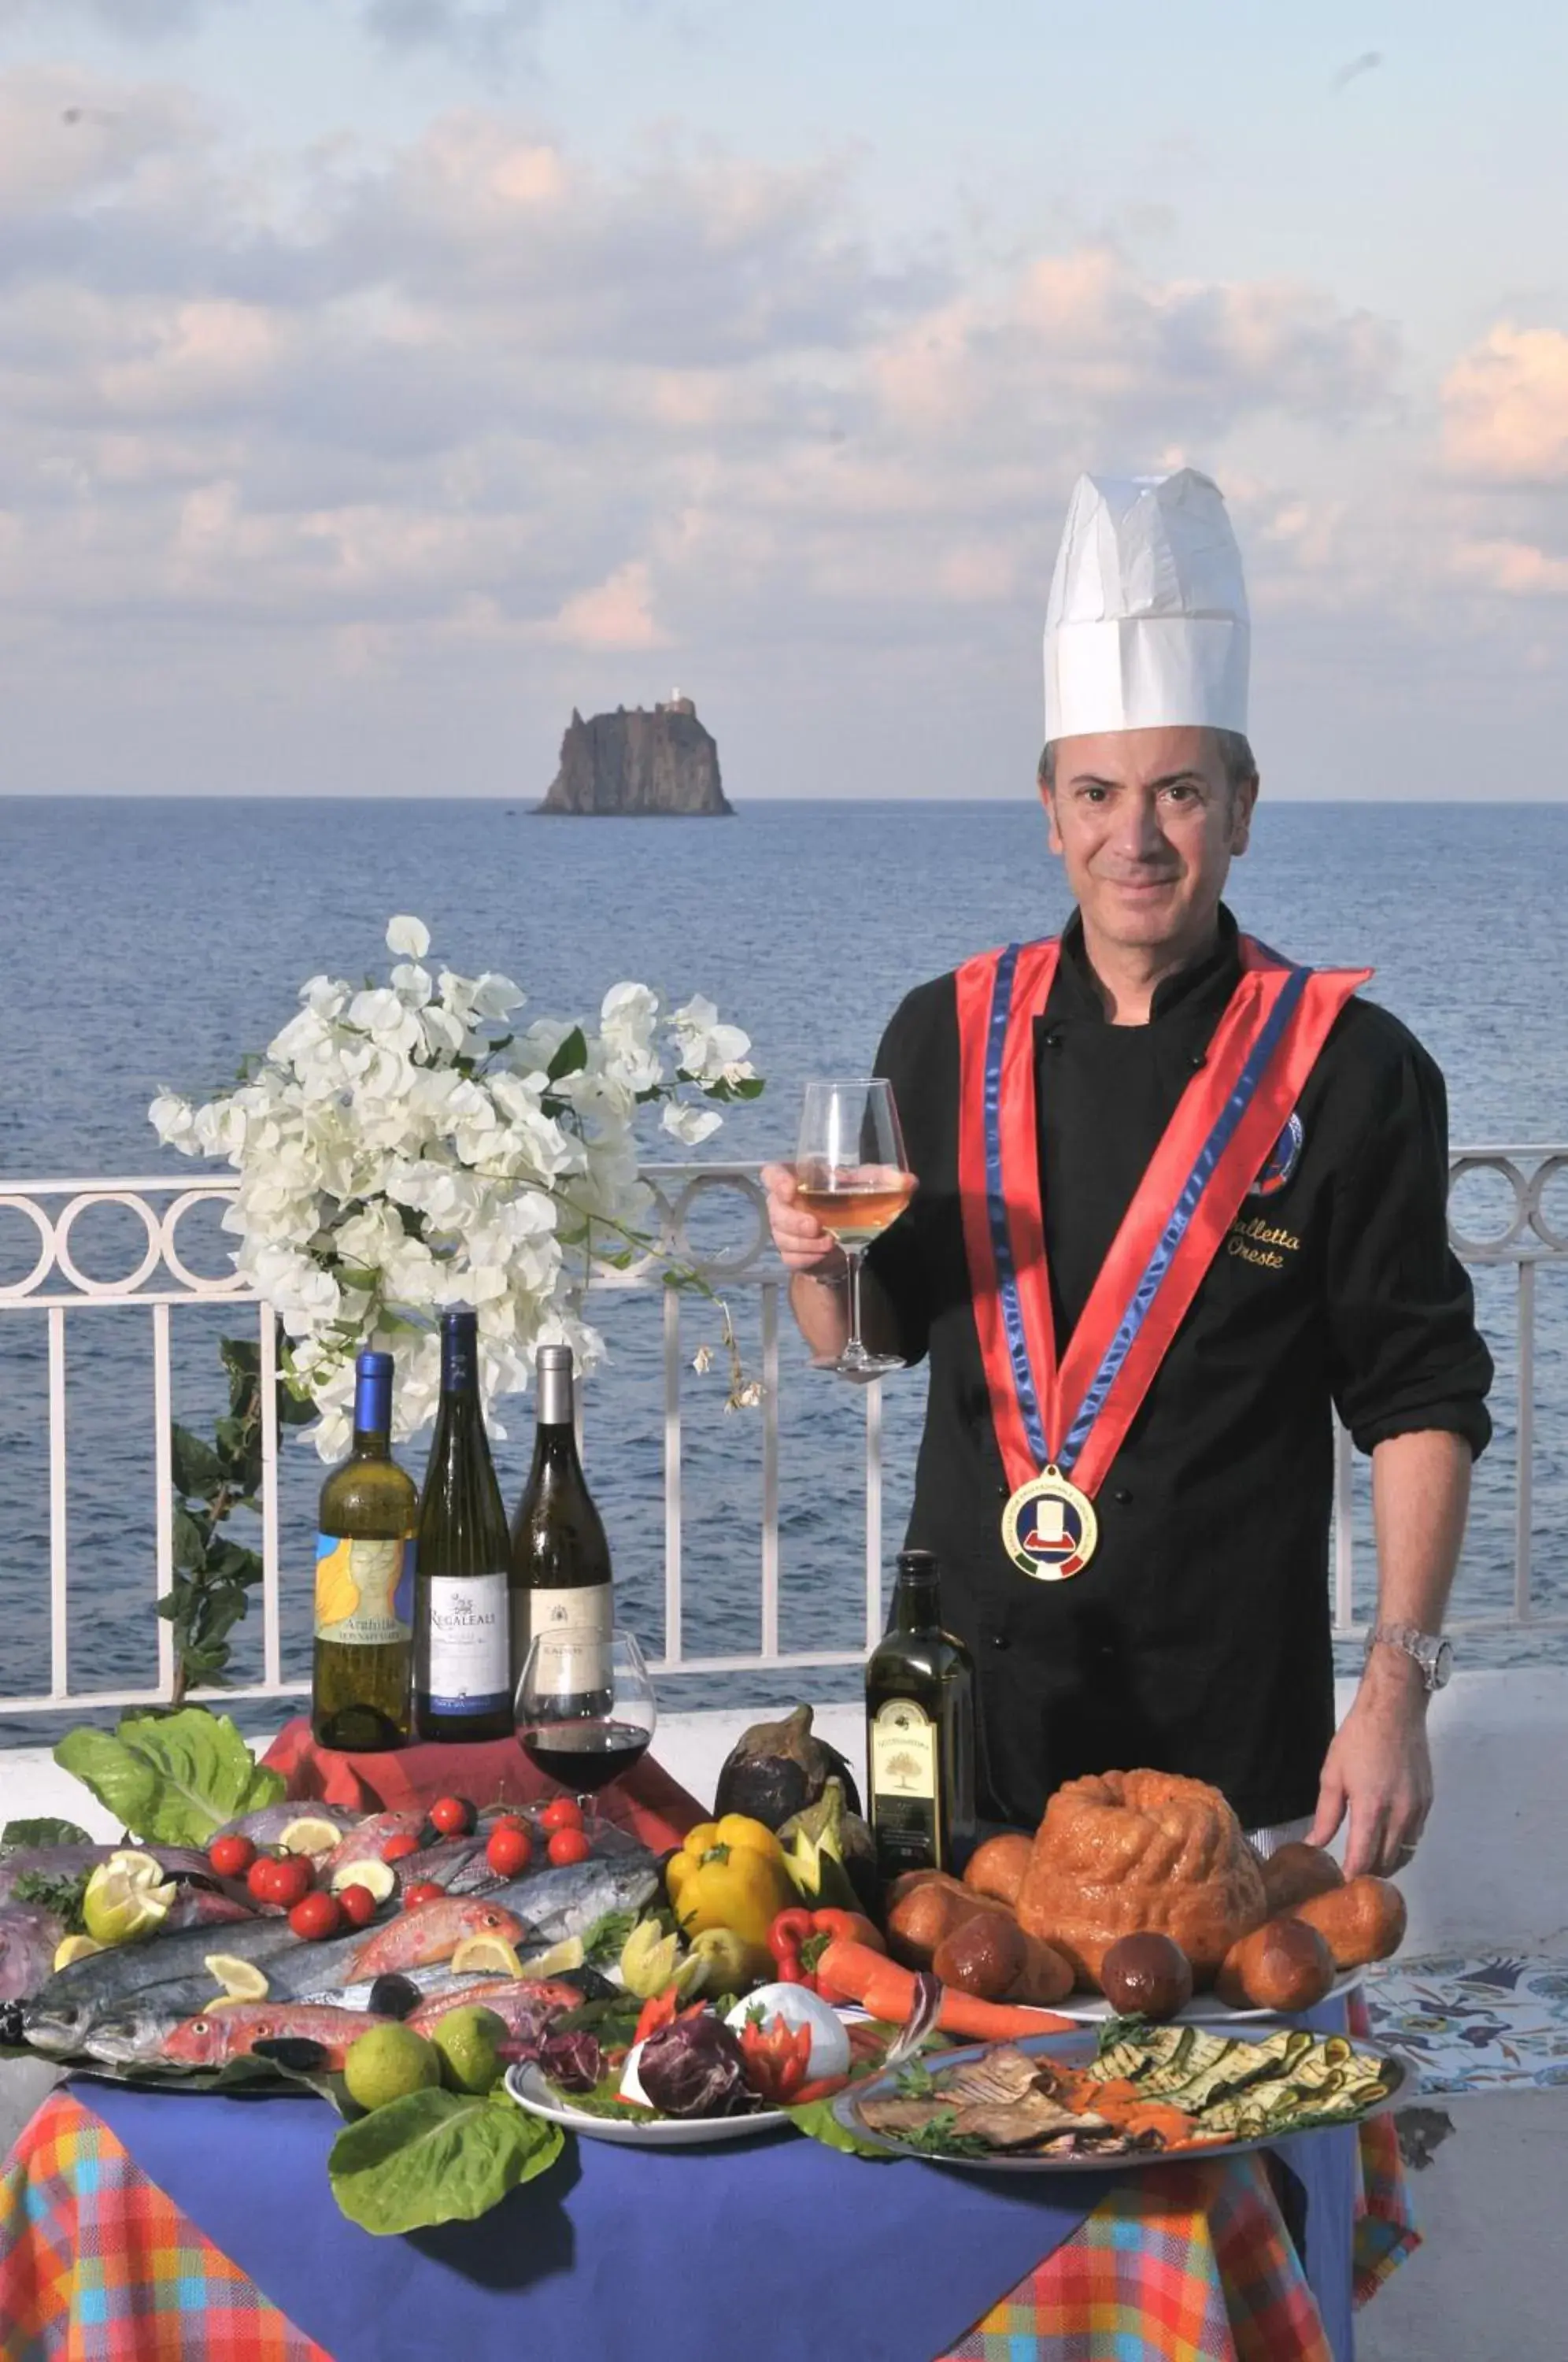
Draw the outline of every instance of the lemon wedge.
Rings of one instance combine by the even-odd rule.
[[[340,1842],[342,1831],[324,1817],[305,1814],[290,1822],[282,1830],[277,1841],[282,1851],[313,1856],[330,1851]]]
[[[166,1881],[161,1866],[150,1856],[134,1849],[117,1852],[93,1871],[83,1896],[82,1914],[87,1934],[102,1946],[120,1945],[151,1934],[161,1926],[176,1895],[174,1882]]]
[[[57,1970],[69,1967],[77,1961],[99,1953],[106,1948],[85,1934],[74,1934],[62,1938],[53,1956],[52,1968]]]
[[[586,1962],[584,1946],[580,1937],[572,1937],[559,1942],[543,1953],[528,1959],[522,1967],[521,1973],[526,1978],[533,1979],[552,1977],[582,1968]]]
[[[334,1871],[331,1882],[332,1891],[337,1893],[349,1885],[362,1885],[379,1903],[388,1899],[397,1889],[398,1882],[393,1866],[375,1859],[364,1859],[346,1863]]]
[[[260,1969],[249,1960],[236,1956],[216,1953],[204,1957],[204,1964],[207,1970],[223,1988],[225,2000],[259,2000],[267,1997],[270,1990],[269,1980]]]
[[[459,1944],[451,1958],[449,1965],[454,1973],[460,1974],[478,1971],[520,1979],[526,1973],[515,1949],[508,1940],[492,1934],[483,1934],[469,1937]]]

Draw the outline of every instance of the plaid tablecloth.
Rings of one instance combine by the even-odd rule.
[[[72,2095],[56,2092],[32,2118],[0,2174],[0,2311],[6,2362],[332,2362],[146,2178],[106,2126]],[[1329,2362],[1328,2345],[1261,2161],[1252,2157],[1199,2167],[1165,2167],[1121,2179],[1080,2230],[986,2315],[940,2362]],[[1357,2295],[1364,2299],[1414,2243],[1390,2121],[1384,2118],[1363,2130],[1364,2204],[1357,2235]]]

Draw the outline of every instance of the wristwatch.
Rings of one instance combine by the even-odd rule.
[[[1415,1661],[1420,1668],[1429,1694],[1444,1687],[1452,1676],[1453,1652],[1451,1641],[1440,1636],[1422,1632],[1418,1627],[1379,1623],[1370,1629],[1365,1639],[1367,1658],[1375,1645],[1384,1644],[1397,1648]]]

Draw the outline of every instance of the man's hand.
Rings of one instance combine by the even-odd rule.
[[[772,1164],[764,1167],[760,1176],[767,1196],[767,1209],[772,1237],[780,1260],[790,1271],[830,1281],[837,1279],[847,1269],[845,1254],[831,1233],[798,1203],[795,1173],[787,1165]]]
[[[1355,1700],[1331,1745],[1322,1768],[1317,1813],[1308,1843],[1327,1846],[1349,1813],[1349,1835],[1343,1869],[1348,1879],[1364,1872],[1388,1877],[1405,1868],[1413,1855],[1432,1802],[1432,1777],[1426,1727],[1427,1694],[1419,1667],[1400,1651],[1381,1645],[1373,1650]]]

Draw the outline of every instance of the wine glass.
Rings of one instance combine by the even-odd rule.
[[[845,1252],[849,1270],[849,1335],[842,1354],[830,1366],[842,1375],[862,1382],[905,1365],[900,1356],[869,1352],[861,1334],[860,1268],[866,1249],[903,1212],[916,1185],[908,1164],[891,1086],[878,1077],[814,1080],[807,1083],[795,1166],[798,1203],[833,1234]]]
[[[597,1793],[632,1770],[648,1748],[657,1719],[652,1679],[637,1641],[631,1632],[567,1625],[544,1629],[532,1641],[515,1692],[515,1720],[518,1741],[535,1766],[574,1794],[588,1823],[598,1817]]]

